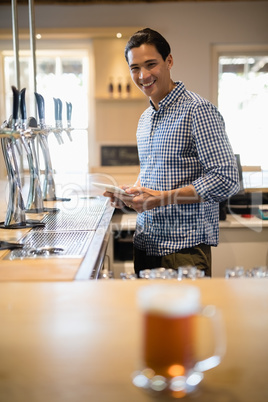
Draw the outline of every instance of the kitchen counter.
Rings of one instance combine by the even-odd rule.
[[[101,281],[80,281],[57,283],[1,282],[0,288],[0,402],[138,402],[151,402],[156,400],[134,386],[131,381],[131,375],[138,368],[139,352],[140,317],[136,302],[136,293],[139,288],[151,282],[145,280],[127,281],[113,280]],[[219,366],[205,373],[204,378],[197,393],[182,400],[204,402],[266,402],[268,398],[268,348],[267,344],[268,322],[268,304],[267,279],[215,279],[199,279],[193,282],[183,281],[201,289],[202,304],[212,304],[221,310],[226,330],[227,346],[225,357]],[[183,283],[175,281],[164,281],[179,284]]]

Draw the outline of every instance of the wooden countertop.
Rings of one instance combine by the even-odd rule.
[[[155,400],[132,385],[131,375],[138,367],[140,315],[136,305],[136,293],[139,287],[150,284],[146,280],[126,281],[115,280],[103,281],[53,282],[49,283],[5,282],[0,283],[0,402],[7,402],[149,402]],[[200,288],[203,304],[215,304],[222,312],[226,328],[227,344],[227,352],[221,364],[216,368],[205,373],[204,379],[197,393],[183,399],[187,401],[210,402],[266,402],[268,398],[268,344],[267,340],[268,326],[268,279],[220,279],[203,279],[188,283]],[[182,282],[175,282],[180,286]]]

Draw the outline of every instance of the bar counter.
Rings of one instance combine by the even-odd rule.
[[[35,241],[28,240],[27,236],[36,229],[28,228],[10,229],[5,227],[0,229],[0,240],[17,243],[21,242],[25,245],[32,244],[33,249],[38,248],[37,244],[43,239],[43,247],[50,244],[57,244],[60,250],[72,248],[76,252],[63,254],[40,257],[27,255],[22,257],[13,258],[8,250],[0,250],[0,281],[32,280],[37,281],[66,281],[96,279],[104,261],[110,233],[110,223],[114,210],[107,198],[87,195],[82,193],[71,197],[69,202],[52,201],[44,203],[44,207],[58,210],[54,213],[26,213],[26,220],[46,221],[45,226],[33,234]],[[6,204],[2,196],[0,203],[0,222],[5,220]],[[61,249],[61,239],[65,242]]]
[[[131,380],[132,373],[138,368],[139,352],[140,317],[136,304],[136,292],[141,286],[148,285],[150,281],[140,280],[130,281],[113,280],[60,282],[0,282],[0,402],[147,402],[156,400],[134,386]],[[207,278],[194,281],[164,281],[180,286],[183,282],[200,288],[203,305],[212,304],[221,310],[225,325],[227,341],[227,349],[224,359],[218,367],[206,372],[198,390],[181,400],[204,402],[266,402],[268,398],[268,279],[238,279]]]

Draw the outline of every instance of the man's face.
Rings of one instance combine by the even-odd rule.
[[[146,96],[150,97],[156,107],[158,104],[172,89],[173,84],[170,77],[170,70],[173,64],[173,59],[171,55],[168,56],[165,61],[153,45],[144,44],[139,47],[132,48],[128,53],[128,60],[131,76],[133,81],[137,86]]]

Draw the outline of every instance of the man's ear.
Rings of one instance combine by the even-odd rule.
[[[173,65],[173,56],[170,54],[169,54],[166,59],[168,69],[171,69]]]

